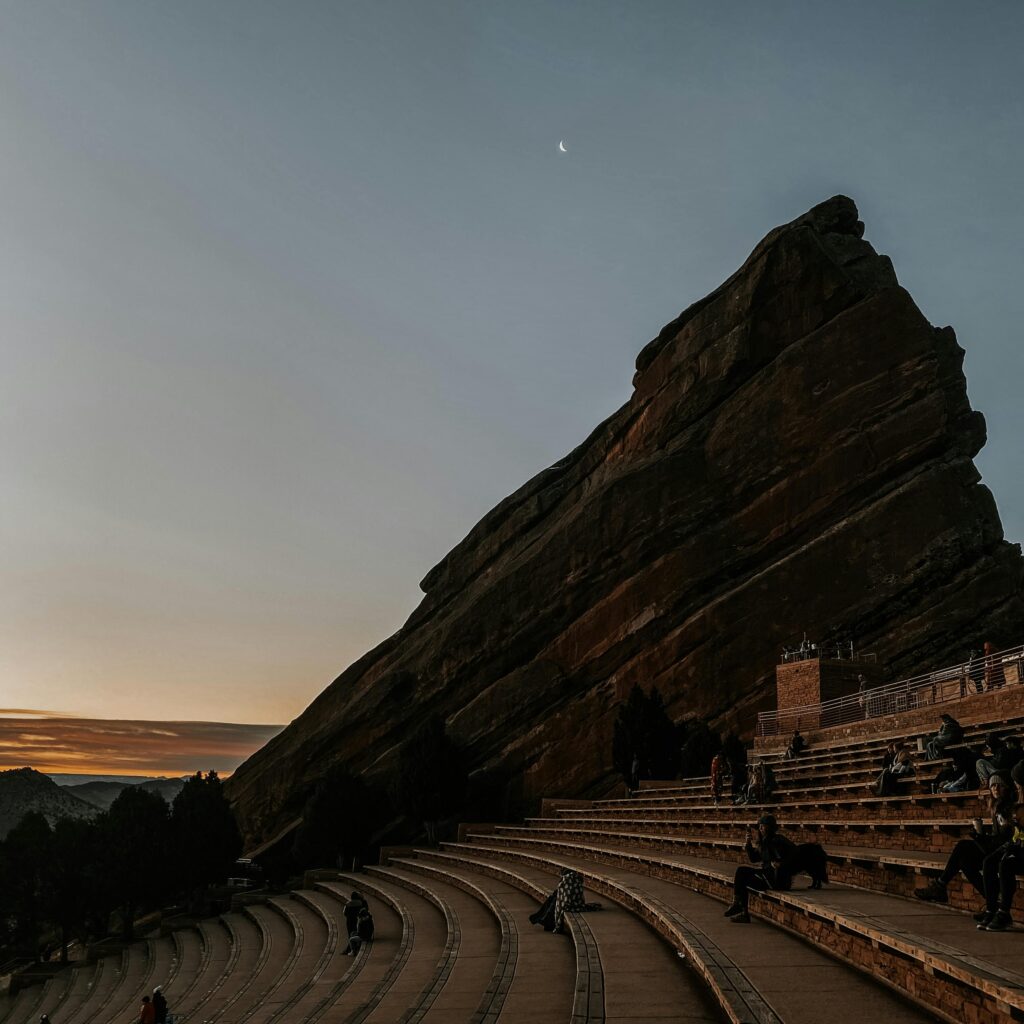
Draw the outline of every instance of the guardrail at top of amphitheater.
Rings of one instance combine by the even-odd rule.
[[[781,735],[812,720],[815,728],[826,728],[937,704],[957,702],[970,695],[996,689],[1010,683],[1024,682],[1024,644],[1002,650],[979,655],[964,662],[815,704],[758,713],[757,736]]]

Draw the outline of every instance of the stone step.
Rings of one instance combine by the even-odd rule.
[[[171,986],[171,991],[164,993],[169,1005],[169,1011],[184,1020],[193,1016],[196,1008],[200,1006],[219,981],[231,952],[231,935],[224,926],[215,921],[197,921],[196,928],[202,943],[202,955],[198,967],[184,985]],[[174,1001],[172,1010],[170,1001],[173,996]]]
[[[20,991],[13,997],[5,995],[0,1003],[0,1024],[36,1024],[49,996],[55,992],[62,992],[70,980],[71,970],[65,970],[43,982],[28,986]]]
[[[341,905],[335,897],[319,890],[305,888],[292,894],[319,916],[327,935],[322,956],[311,966],[300,989],[294,992],[288,1004],[282,1007],[276,1019],[283,1021],[315,1019],[316,1015],[330,1003],[333,994],[354,966],[353,958],[343,955],[348,939],[345,929]]]
[[[114,962],[105,966],[102,990],[95,998],[87,1014],[83,1019],[91,1024],[97,1019],[101,1019],[108,1013],[111,1006],[116,1005],[117,999],[124,994],[132,960],[147,959],[146,943],[142,941],[133,943],[116,955],[104,958]],[[97,989],[102,988],[98,984]]]
[[[236,996],[247,988],[254,980],[262,952],[263,939],[261,930],[251,917],[239,911],[232,911],[221,916],[219,923],[228,936],[229,944],[227,955],[219,975],[213,978],[191,1012],[183,1012],[180,1004],[172,1003],[169,996],[169,1011],[180,1021],[202,1021],[218,1019],[228,1004],[236,1001]]]
[[[603,902],[601,912],[568,915],[567,921],[576,949],[576,962],[581,976],[577,978],[571,1020],[577,1022],[629,1019],[638,1020],[663,1019],[666,1014],[689,1021],[719,1021],[719,1008],[703,985],[680,965],[675,949],[662,942],[630,911],[613,902]],[[558,938],[529,923],[529,915],[553,888],[558,879],[549,873],[529,868],[517,871],[517,887],[533,896],[514,918],[524,945],[530,944],[543,958],[545,974],[538,976],[536,969],[522,968],[520,992],[510,994],[507,1019],[556,1023],[565,1019],[563,1008],[550,1006],[550,969],[547,964],[553,946],[557,949]],[[409,865],[421,871],[442,871],[458,879],[468,878],[485,889],[500,880],[433,858],[429,863],[419,854]],[[500,881],[509,882],[508,874]]]
[[[104,1015],[98,1018],[94,1024],[120,1024],[137,1016],[143,994],[152,996],[153,988],[158,984],[167,990],[178,968],[177,946],[171,936],[151,938],[132,944],[133,955],[137,949],[140,955],[130,957],[125,987],[122,993],[109,1004]]]
[[[976,790],[958,793],[917,793],[878,797],[867,795],[856,797],[827,797],[737,805],[670,801],[655,803],[640,803],[630,806],[608,806],[592,802],[577,802],[574,806],[555,805],[553,814],[567,819],[599,813],[603,816],[631,817],[641,812],[645,817],[680,820],[717,814],[726,820],[748,821],[763,813],[772,813],[792,819],[826,817],[841,820],[848,817],[860,817],[870,813],[880,820],[924,820],[936,817],[960,816],[970,818],[984,813]]]
[[[1017,971],[1024,948],[1024,934],[977,932],[969,915],[941,907],[844,886],[832,885],[821,891],[768,892],[751,896],[752,911],[862,968],[875,979],[893,985],[943,1019],[976,1024],[1024,1018],[1024,975]],[[731,897],[732,866],[714,859],[551,841],[503,840],[487,835],[486,843],[443,846],[484,856],[578,864],[599,863],[598,875],[609,867],[707,893],[727,902]]]
[[[73,968],[64,970],[46,983],[41,1001],[30,1011],[31,1015],[25,1017],[23,1021],[17,1021],[12,1018],[11,1024],[35,1024],[39,1017],[44,1014],[50,1015],[51,1020],[55,1019],[54,1015],[58,1013],[70,991],[77,969]]]
[[[201,1020],[206,1024],[222,1021],[226,1024],[237,1024],[268,997],[281,982],[282,976],[292,961],[295,939],[289,920],[270,905],[262,903],[251,903],[243,907],[242,911],[256,928],[260,937],[258,953],[249,972],[240,978],[241,982],[226,998],[219,999],[216,1012],[197,1015],[192,1019]],[[168,995],[169,1010],[173,1013],[175,1004]]]
[[[282,1019],[314,1022],[322,1019],[345,1020],[347,1014],[357,1011],[388,968],[393,952],[400,946],[405,927],[403,915],[405,907],[393,907],[389,901],[380,901],[372,908],[375,924],[375,940],[371,943],[365,944],[355,956],[344,954],[348,941],[343,914],[343,907],[354,880],[346,877],[342,883],[327,880],[309,885],[301,891],[302,898],[318,907],[334,937],[335,951],[308,989]],[[329,879],[339,878],[336,872],[324,872]]]
[[[615,901],[663,938],[676,953],[677,964],[692,971],[691,979],[704,982],[726,1019],[737,1022],[802,1024],[821,1021],[822,999],[842,990],[849,1003],[881,1013],[893,1024],[905,1024],[931,1019],[878,987],[847,966],[836,964],[828,955],[781,931],[767,940],[760,930],[733,925],[722,916],[722,902],[658,878],[594,864],[571,854],[554,857],[480,847],[446,844],[444,851],[417,854],[432,859],[449,859],[488,871],[539,869],[548,873],[549,888],[562,865],[580,869],[588,889]],[[845,1024],[862,1019],[830,1005],[830,1022]],[[600,915],[584,915],[595,922]]]
[[[800,759],[811,756],[844,755],[869,750],[882,750],[889,742],[901,740],[915,745],[919,738],[926,742],[938,731],[941,713],[949,713],[955,718],[959,717],[956,703],[935,705],[935,721],[926,728],[910,725],[901,729],[898,718],[893,721],[889,727],[870,736],[845,737],[834,735],[817,739],[810,737],[810,748],[800,755]],[[1003,735],[1024,732],[1024,715],[996,716],[989,714],[973,722],[962,721],[965,741],[971,745],[983,740],[989,732],[997,732]],[[765,759],[774,762],[784,759],[785,750],[788,744],[790,733],[781,739],[778,747],[759,749],[755,746],[750,755],[751,759]]]
[[[498,1016],[506,989],[502,987],[505,981],[511,982],[514,971],[515,934],[509,931],[507,917],[472,888],[452,885],[449,881],[411,871],[406,863],[391,861],[389,866],[366,868],[368,873],[414,892],[433,902],[447,918],[449,939],[444,955],[438,962],[432,982],[408,1006],[409,1019],[429,1021],[470,1020],[477,1013],[480,1020]]]
[[[83,962],[72,968],[70,978],[66,988],[62,990],[56,1002],[48,1009],[45,1005],[40,1008],[40,1014],[48,1012],[52,1019],[58,1017],[62,1022],[73,1015],[88,997],[101,966],[101,960],[93,963]]]
[[[438,896],[415,890],[396,879],[376,876],[361,879],[364,890],[371,885],[381,890],[399,894],[410,917],[409,942],[405,958],[353,1018],[351,1024],[385,1024],[405,1018],[420,1020],[431,1011],[433,1002],[451,972],[460,941],[461,925],[455,909]]]
[[[939,875],[947,862],[949,852],[908,851],[862,846],[842,846],[831,844],[826,848],[829,876],[832,882],[839,882],[910,899],[914,898],[914,890],[925,886]],[[500,833],[489,834],[492,838],[529,839],[549,839],[634,850],[651,850],[714,858],[735,863],[747,863],[743,840],[733,835],[728,838],[601,830],[537,829],[503,829]],[[973,911],[980,909],[983,897],[959,875],[948,887],[949,905],[958,909]],[[467,842],[483,841],[487,836],[470,833]],[[1024,896],[1018,896],[1016,905],[1024,907]]]
[[[172,957],[173,975],[164,988],[164,993],[169,1005],[177,1005],[193,985],[203,962],[204,950],[199,932],[191,926],[176,929],[171,936],[175,947]]]
[[[123,1021],[130,1006],[134,1008],[136,1001],[140,1002],[144,984],[152,969],[154,953],[152,948],[157,939],[150,938],[135,942],[127,950],[128,954],[123,970],[122,981],[103,1010],[92,1018],[89,1024],[107,1024],[112,1021]]]
[[[417,957],[422,957],[424,950],[432,948],[436,958],[444,947],[445,927],[435,907],[384,881],[330,872],[330,880],[316,881],[315,888],[333,896],[342,905],[351,890],[358,890],[368,897],[375,925],[374,941],[363,945],[356,956],[346,958],[355,962],[327,1003],[308,1022],[322,1020],[329,1024],[361,1024],[371,1016],[385,1000],[391,987],[402,974],[417,948],[417,924],[421,933]]]
[[[121,951],[98,958],[95,962],[94,969],[84,988],[79,990],[79,997],[75,1003],[70,1002],[64,1006],[61,1016],[62,1022],[69,1024],[79,1024],[83,1021],[90,1021],[93,1010],[101,1003],[106,1002],[117,980],[114,975],[115,965],[120,966],[121,960]]]
[[[330,946],[330,928],[316,906],[290,895],[268,898],[267,905],[287,920],[293,937],[292,946],[287,960],[274,983],[239,1020],[239,1024],[268,1024],[279,1019],[287,1019],[291,1008],[304,994],[312,976],[322,970],[335,951]]]
[[[836,799],[859,794],[874,784],[880,769],[852,774],[844,780],[838,781],[810,782],[788,785],[779,785],[773,791],[769,801],[779,803],[799,802],[810,798]],[[642,807],[668,804],[682,806],[707,804],[711,798],[710,790],[677,791],[673,790],[663,794],[629,798],[625,800],[593,801],[593,807],[612,809],[626,807]],[[924,775],[915,773],[893,779],[901,793],[925,795],[931,793],[931,783],[936,775],[930,771]]]
[[[777,822],[794,842],[819,842],[826,846],[831,843],[847,846],[864,846],[890,850],[948,853],[959,839],[967,838],[972,826],[965,818],[909,820],[840,819],[792,820],[780,815]],[[629,818],[621,817],[528,818],[523,826],[495,826],[494,831],[500,834],[510,830],[515,835],[520,828],[591,829],[674,835],[691,835],[703,838],[725,838],[740,835],[745,824],[753,824],[755,816],[751,813],[746,822],[728,819],[693,818],[677,821],[655,819],[643,816]]]
[[[599,1000],[600,971],[594,980],[590,968],[597,950],[590,950],[582,929],[570,927],[575,955],[563,945],[553,948],[533,929],[523,923],[536,908],[537,902],[522,888],[464,871],[455,871],[417,859],[390,858],[390,868],[467,892],[490,914],[500,931],[500,945],[487,986],[475,1008],[461,1019],[480,1024],[490,1024],[498,1019],[535,1021],[539,1024],[558,1024],[570,1018],[580,1023],[603,1020],[603,1015],[590,1014],[591,1003]]]

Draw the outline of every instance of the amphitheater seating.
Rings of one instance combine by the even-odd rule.
[[[44,1012],[57,1024],[121,1024],[134,1018],[142,995],[161,983],[178,1021],[199,1024],[454,1024],[637,1024],[642,1021],[818,1022],[844,1024],[876,1016],[891,1024],[939,1019],[969,1024],[1024,1020],[1024,932],[1001,934],[978,931],[967,913],[979,907],[979,897],[959,880],[950,887],[948,907],[916,902],[911,892],[936,875],[980,808],[978,793],[932,794],[928,783],[946,762],[917,759],[918,773],[889,798],[868,793],[889,733],[814,745],[794,763],[768,748],[755,755],[772,761],[780,787],[769,803],[756,806],[712,802],[708,778],[648,783],[629,797],[589,801],[546,800],[540,815],[519,824],[463,826],[458,841],[433,850],[389,850],[382,864],[357,875],[315,871],[290,895],[241,898],[238,907],[214,920],[178,922],[167,936],[154,935],[0,1001],[0,1024],[34,1024]],[[753,924],[736,926],[722,916],[736,865],[743,861],[742,827],[770,809],[793,841],[820,841],[827,850],[831,884],[815,892],[799,879],[794,890],[752,895]],[[567,915],[565,936],[545,933],[527,920],[567,865],[579,870],[601,911]],[[348,957],[342,906],[353,887],[365,892],[374,909],[376,938]],[[966,741],[977,744],[991,728],[1024,730],[1022,718],[973,722]]]
[[[160,984],[166,987],[172,975],[174,946],[172,939],[155,937],[134,944],[128,948],[127,966],[124,971],[124,983],[101,1015],[94,1018],[97,1024],[121,1024],[135,1016],[143,994],[151,993],[154,986]]]

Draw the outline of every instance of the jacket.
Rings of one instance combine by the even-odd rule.
[[[792,876],[797,853],[795,844],[778,831],[764,838],[764,842],[756,845],[748,840],[744,847],[749,860],[753,863],[762,865],[762,872],[772,888],[788,889]]]

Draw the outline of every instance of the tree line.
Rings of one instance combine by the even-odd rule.
[[[27,813],[0,844],[0,961],[17,954],[47,958],[59,949],[64,962],[70,942],[86,943],[114,935],[131,940],[135,921],[147,912],[180,903],[193,910],[202,905],[208,886],[225,882],[242,850],[242,838],[216,772],[189,777],[170,806],[159,794],[131,786],[121,792],[107,811],[88,819],[63,818],[51,825],[41,813]]]
[[[648,693],[638,686],[634,686],[625,702],[620,705],[614,726],[612,755],[614,767],[630,785],[641,779],[658,779],[667,780],[708,775],[713,755],[723,750],[734,764],[746,763],[746,751],[741,741],[733,733],[723,736],[711,729],[707,722],[698,718],[676,724],[668,714],[663,699],[656,686]]]
[[[465,752],[447,735],[442,719],[431,715],[402,743],[390,782],[382,785],[369,784],[340,765],[328,770],[309,794],[302,811],[302,822],[289,849],[280,852],[276,863],[266,865],[272,878],[301,868],[347,866],[364,863],[383,839],[390,836],[393,841],[407,841],[419,835],[433,846],[454,816],[466,812],[472,800]]]

